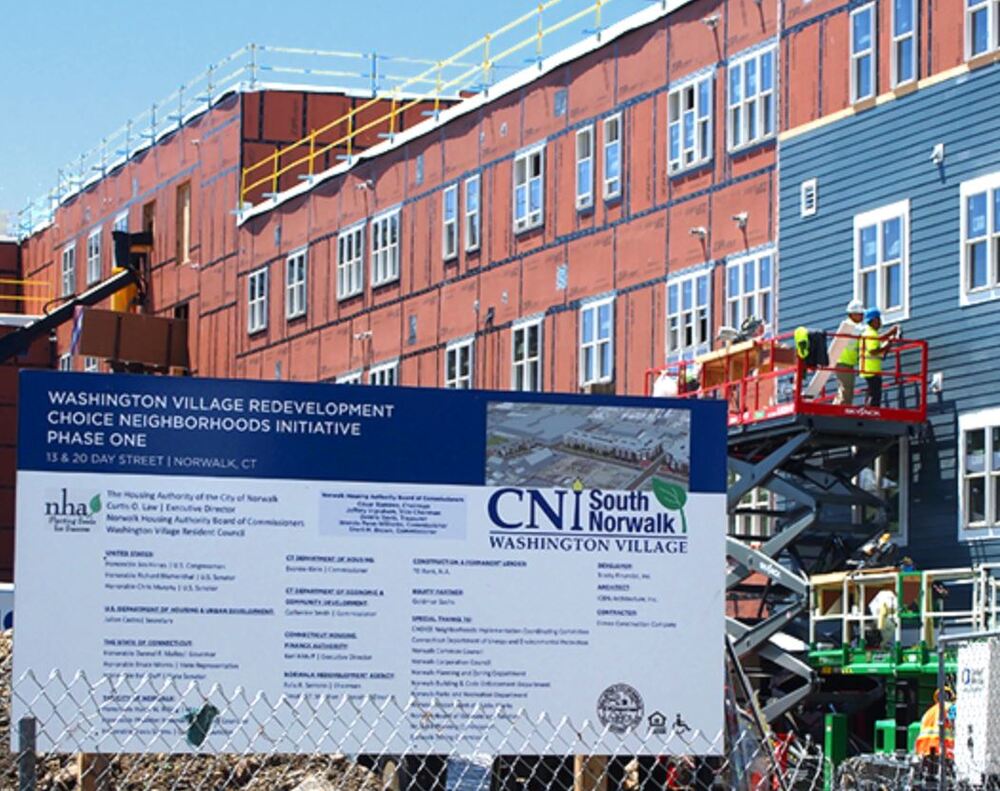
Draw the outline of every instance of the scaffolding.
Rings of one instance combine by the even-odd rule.
[[[728,464],[730,476],[726,502],[730,516],[755,515],[766,517],[771,529],[754,540],[728,535],[727,595],[731,613],[726,626],[740,658],[753,668],[765,716],[772,722],[791,712],[816,690],[816,672],[809,660],[808,621],[811,576],[840,570],[874,537],[893,529],[896,508],[887,494],[865,484],[865,472],[877,467],[878,460],[917,434],[927,415],[927,344],[921,340],[889,341],[883,365],[884,402],[872,404],[863,385],[857,392],[869,404],[839,403],[834,385],[844,370],[827,364],[809,365],[796,347],[795,339],[790,335],[739,340],[711,353],[647,372],[646,393],[691,398],[722,398],[729,406]],[[841,337],[827,332],[822,340],[835,348]],[[768,498],[747,500],[754,491],[767,492]]]

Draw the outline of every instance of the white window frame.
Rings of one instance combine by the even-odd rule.
[[[898,202],[856,215],[853,224],[853,241],[854,257],[853,261],[854,297],[865,303],[866,307],[879,307],[884,323],[904,321],[909,318],[910,264],[910,201],[906,199]],[[902,219],[901,226],[900,291],[901,305],[891,310],[886,307],[887,283],[886,272],[889,266],[885,259],[883,225],[888,221],[898,217]],[[876,226],[876,260],[873,266],[862,268],[862,254],[859,231],[872,225]],[[876,271],[876,280],[877,304],[871,306],[866,302],[862,285],[863,272]]]
[[[128,210],[123,210],[116,215],[113,222],[112,231],[128,231],[128,224],[129,214]]]
[[[451,389],[470,389],[474,386],[475,372],[474,337],[468,337],[448,343],[445,350],[444,379],[444,387]],[[466,374],[461,373],[461,364],[463,355],[467,358],[467,364],[468,370]],[[449,374],[450,360],[455,357],[454,376]]]
[[[68,296],[74,294],[76,289],[76,242],[74,241],[64,246],[61,251],[61,296]]]
[[[248,334],[254,334],[266,330],[268,322],[268,268],[265,266],[249,272],[247,278],[247,328]]]
[[[666,345],[667,361],[672,362],[692,358],[711,349],[713,334],[712,330],[713,308],[713,268],[702,266],[669,277],[666,286]],[[705,287],[704,303],[700,303],[699,280]],[[685,304],[685,285],[689,288],[690,302]],[[672,289],[674,289],[674,308],[671,307]]]
[[[623,115],[620,111],[602,120],[602,168],[603,198],[607,201],[615,200],[621,196],[624,176],[623,123]],[[611,169],[611,159],[617,157],[617,176],[608,176]]]
[[[361,221],[341,230],[337,236],[337,301],[342,301],[362,293],[364,285],[365,230],[366,226],[365,221]]]
[[[446,187],[442,193],[442,258],[446,261],[457,259],[459,247],[458,198],[458,184],[453,184]]]
[[[83,371],[90,373],[99,373],[99,361],[97,357],[91,356],[85,356],[83,359]]]
[[[513,220],[515,233],[519,233],[540,227],[544,224],[545,194],[545,143],[541,142],[516,154],[513,164]],[[538,186],[538,205],[533,207],[531,198],[533,184]],[[518,215],[519,195],[523,195],[524,215]],[[532,161],[537,158],[538,162],[538,174],[532,175]]]
[[[776,517],[752,513],[741,513],[737,510],[730,518],[729,533],[743,538],[766,539],[774,536]],[[760,487],[756,487],[746,494],[739,502],[737,507],[748,507],[754,509],[760,509],[775,510],[776,497],[767,489]]]
[[[58,359],[58,371],[69,372],[73,370],[72,365],[72,355],[69,353],[62,353]]]
[[[893,88],[916,81],[918,77],[918,35],[919,25],[917,0],[891,0],[892,31],[891,62],[891,83]],[[910,31],[902,33],[897,32],[897,2],[909,4],[912,27]],[[900,49],[907,40],[912,40],[911,48],[910,63],[911,76],[905,79],[900,79]]]
[[[307,311],[308,253],[307,247],[303,247],[290,253],[286,259],[285,294],[286,319],[291,320],[306,315]]]
[[[515,322],[512,327],[511,334],[511,357],[512,363],[510,388],[515,391],[530,392],[539,392],[543,389],[542,384],[543,371],[542,367],[543,351],[543,317],[534,317]],[[522,341],[523,354],[519,360],[517,352],[518,346],[517,340],[518,334],[527,335],[533,329],[536,334],[536,355],[529,354],[526,339]]]
[[[800,217],[808,217],[816,215],[818,208],[818,179],[814,178],[802,182],[800,186]]]
[[[895,447],[899,462],[899,468],[896,472],[899,508],[896,515],[898,522],[898,531],[889,530],[895,543],[901,546],[906,544],[908,539],[910,450],[908,437],[901,437]],[[890,449],[880,455],[854,479],[855,485],[884,500],[890,499],[888,492],[882,484],[887,476],[887,458],[894,449]],[[864,506],[854,506],[853,517],[858,523],[876,514]]]
[[[778,51],[776,46],[770,44],[749,53],[732,59],[727,70],[727,143],[729,151],[734,152],[773,138],[776,134],[778,93],[777,87],[778,71]],[[752,61],[756,78],[755,91],[751,97],[747,92],[747,67]],[[768,55],[771,66],[771,85],[765,89],[762,80],[762,65]],[[738,71],[739,94],[733,92],[733,74]]]
[[[1000,498],[996,493],[997,481],[1000,476],[1000,464],[995,464],[992,429],[1000,427],[1000,406],[987,409],[959,414],[958,426],[959,433],[957,482],[958,488],[958,540],[994,539],[1000,537]],[[982,478],[986,481],[984,502],[985,520],[971,525],[967,518],[968,505],[966,491],[967,481],[972,478]],[[967,433],[982,429],[985,435],[983,467],[982,471],[970,472],[967,468]]]
[[[479,249],[481,244],[481,205],[482,201],[481,178],[478,173],[465,179],[464,212],[465,252],[473,252]]]
[[[765,334],[771,334],[776,326],[777,281],[775,268],[776,250],[772,244],[753,252],[729,259],[726,263],[725,280],[725,299],[726,305],[723,321],[729,326],[739,330],[742,323],[751,313],[757,318],[764,318],[761,314],[761,303],[766,299],[769,303],[770,316],[765,322]],[[769,272],[769,283],[763,283],[762,270],[766,261]],[[734,294],[731,289],[734,272],[738,281],[738,291]],[[752,274],[753,282],[752,288],[748,288],[748,274]]]
[[[400,208],[396,207],[374,216],[371,221],[371,284],[373,288],[388,284],[400,280]]]
[[[877,15],[875,3],[869,3],[851,11],[849,19],[850,92],[851,102],[855,103],[875,97],[878,93],[877,78],[878,74],[877,65]],[[868,33],[869,33],[870,46],[864,50],[856,51],[855,40],[855,19],[868,12],[870,21]],[[862,58],[869,58],[868,72],[871,92],[864,95],[860,94],[859,78]]]
[[[575,138],[576,185],[575,204],[578,211],[586,210],[593,207],[594,197],[594,150],[595,130],[593,124],[589,124],[576,131]]]
[[[579,311],[579,385],[583,387],[614,382],[615,375],[615,295],[593,298],[581,304]],[[602,336],[600,328],[600,309],[606,306],[610,307],[610,313],[607,336]],[[585,336],[587,314],[592,314],[591,325],[594,336],[588,340]],[[602,370],[602,351],[606,352],[609,362],[609,370],[606,374]],[[587,377],[587,358],[592,355],[593,362],[591,376]]]
[[[88,286],[100,281],[102,274],[102,228],[98,227],[88,234],[86,245],[87,262],[86,271],[86,283]]]
[[[399,383],[399,361],[398,360],[387,361],[371,367],[368,374],[368,381],[369,385],[378,386],[397,386]]]
[[[668,170],[670,174],[678,174],[701,166],[711,161],[713,156],[713,103],[715,72],[690,77],[671,88],[668,94],[668,123],[667,150]],[[707,87],[707,99],[702,92],[702,86]],[[672,150],[676,139],[676,151]]]
[[[1000,31],[998,27],[1000,23],[1000,0],[980,0],[970,7],[967,2],[963,2],[965,9],[965,31],[964,35],[966,60],[970,60],[981,55],[987,54],[1000,48]],[[974,38],[973,20],[975,15],[985,10],[985,16],[987,28],[987,39],[986,48],[979,52],[973,52]]]
[[[960,305],[967,306],[1000,298],[1000,213],[997,204],[1000,198],[1000,171],[964,182],[960,185],[961,219],[960,231],[961,237],[960,266]],[[986,245],[987,284],[973,289],[971,285],[970,268],[970,234],[968,205],[970,197],[985,193],[986,203],[986,223],[985,232],[972,238]]]
[[[360,385],[362,382],[362,371],[359,369],[338,376],[334,379],[336,384],[353,385]]]

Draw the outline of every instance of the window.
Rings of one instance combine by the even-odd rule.
[[[618,113],[603,120],[603,196],[605,200],[612,200],[621,196],[622,186],[622,114]]]
[[[290,254],[286,260],[286,319],[292,319],[305,315],[307,310],[307,250],[303,248]]]
[[[967,538],[995,537],[1000,534],[1000,409],[994,408],[978,412],[959,415],[960,517],[960,530]]]
[[[63,353],[58,360],[58,371],[72,371],[72,356],[68,353]]]
[[[593,126],[591,125],[576,131],[576,208],[580,210],[590,208],[593,204],[593,166],[594,132]]]
[[[802,182],[800,189],[800,215],[803,217],[812,216],[816,214],[818,207],[818,183],[817,179],[812,179]]]
[[[961,262],[961,304],[970,304],[987,299],[1000,297],[1000,173],[996,173],[961,184],[961,231],[962,239]]]
[[[543,222],[544,188],[544,147],[540,146],[529,151],[518,154],[514,161],[514,231],[519,232],[541,226]]]
[[[773,136],[775,132],[776,102],[775,95],[775,48],[769,48],[731,62],[728,73],[729,81],[728,107],[729,113],[729,149],[734,150]]]
[[[264,330],[267,325],[268,279],[268,271],[266,267],[252,272],[248,275],[248,321],[247,325],[249,334]]]
[[[612,382],[614,377],[614,298],[606,298],[585,304],[580,308],[580,385],[584,386]]]
[[[897,321],[906,318],[908,313],[908,298],[909,200],[904,201],[856,216],[854,220],[855,257],[855,274],[854,297],[861,300],[866,307],[878,307],[883,314],[883,321]]]
[[[94,373],[99,372],[99,362],[97,357],[85,356],[84,359],[83,368],[84,372]]]
[[[686,358],[710,349],[711,343],[711,272],[703,269],[696,272],[671,279],[667,285],[667,353],[670,358],[677,359]]]
[[[191,241],[191,185],[189,181],[177,187],[176,196],[176,263],[181,264],[186,264],[190,262]]]
[[[87,286],[98,282],[101,278],[102,273],[101,258],[101,228],[97,228],[90,233],[87,239],[87,270],[86,268]]]
[[[465,180],[465,251],[471,252],[479,249],[480,243],[481,214],[480,209],[480,175],[475,175]]]
[[[342,300],[360,293],[363,287],[364,224],[363,222],[340,232],[337,241],[337,292],[338,300]]]
[[[371,285],[375,287],[397,280],[399,276],[399,263],[400,259],[399,242],[399,208],[373,218],[372,223],[371,252],[372,258]]]
[[[75,293],[76,285],[76,254],[75,243],[71,243],[63,248],[61,255],[61,296],[68,296]]]
[[[445,374],[445,387],[455,389],[470,389],[473,384],[473,349],[474,339],[469,339],[453,342],[446,347]]]
[[[712,88],[713,74],[689,82],[671,91],[668,100],[668,147],[669,173],[675,173],[703,164],[712,158]]]
[[[1000,31],[998,27],[1000,23],[1000,0],[966,0],[965,34],[967,58],[972,58],[1000,47]]]
[[[875,5],[869,4],[851,12],[850,19],[851,49],[851,102],[857,102],[876,95],[876,51],[875,28]]]
[[[743,321],[753,317],[764,322],[766,331],[774,330],[773,277],[773,249],[768,251],[745,257],[727,263],[726,316],[726,324],[739,330]]]
[[[877,497],[888,505],[889,519],[886,528],[905,544],[907,533],[909,489],[909,441],[904,436],[888,450],[877,457],[873,463],[863,469],[857,477],[856,482],[859,487]],[[866,522],[870,523],[879,518],[879,509],[869,506],[856,507],[853,512],[856,523]]]
[[[113,225],[113,231],[121,231],[128,232],[128,222],[129,216],[127,210],[116,215]]]
[[[541,338],[542,324],[540,318],[514,325],[512,332],[512,372],[511,389],[517,391],[538,391],[542,390],[541,371]]]
[[[398,361],[392,361],[372,367],[369,373],[368,380],[370,385],[381,386],[394,386],[398,384],[398,373],[399,365]]]
[[[442,255],[444,260],[449,260],[457,257],[458,249],[458,188],[456,184],[445,188],[442,195],[442,217],[443,221],[442,234]]]
[[[775,499],[771,492],[763,488],[754,488],[740,500],[736,510],[730,518],[730,534],[745,539],[770,538],[774,532],[774,517],[762,512],[775,511]]]
[[[917,19],[916,0],[892,0],[892,83],[893,87],[913,81],[917,76],[917,58],[916,27]]]
[[[354,371],[338,376],[335,380],[335,384],[356,385],[361,385],[362,375],[360,371]]]

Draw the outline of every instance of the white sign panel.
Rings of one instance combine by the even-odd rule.
[[[83,420],[66,415],[106,413],[106,436],[136,423],[135,412],[85,394],[91,379],[113,380],[116,393],[167,387],[188,394],[255,391],[296,403],[364,402],[369,393],[347,388],[134,378],[42,375],[30,378],[48,446],[35,455],[22,454],[18,483],[16,674],[106,677],[106,693],[51,703],[65,720],[87,723],[62,741],[44,730],[40,750],[107,748],[141,751],[260,749],[259,736],[231,707],[212,707],[212,687],[266,693],[269,711],[275,701],[306,701],[329,712],[298,733],[273,729],[268,748],[280,752],[312,751],[324,740],[346,752],[445,752],[520,712],[571,722],[589,751],[646,754],[704,751],[722,728],[723,661],[724,466],[714,492],[701,482],[714,480],[689,451],[701,421],[715,423],[702,438],[724,437],[722,410],[706,416],[644,400],[579,401],[571,398],[496,402],[487,394],[378,390],[382,416],[357,419],[352,448],[326,436],[319,448],[338,458],[333,469],[307,470],[318,451],[294,439],[262,438],[260,425],[238,441],[179,428],[144,433],[143,449],[60,449],[53,422]],[[421,451],[431,406],[479,431],[471,444],[476,467],[460,474],[470,457],[460,436]],[[348,480],[349,451],[386,455],[384,480]],[[567,743],[528,729],[508,752],[566,753]],[[184,705],[143,705],[137,685],[182,696]],[[345,717],[343,707],[390,700],[382,717]],[[191,714],[209,712],[203,735],[191,738]],[[690,748],[675,732],[708,736]],[[16,695],[14,720],[29,712]],[[241,419],[255,419],[245,403]],[[77,393],[68,405],[61,391]]]

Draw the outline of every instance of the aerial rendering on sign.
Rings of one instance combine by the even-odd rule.
[[[993,342],[1000,292],[1000,0],[569,0],[340,4],[303,0],[286,10],[255,0],[141,5],[127,12],[55,0],[4,6],[0,144],[0,697],[4,699],[0,788],[73,791],[655,791],[896,789],[982,791],[1000,786],[1000,719],[989,716],[1000,669],[1000,374]]]

